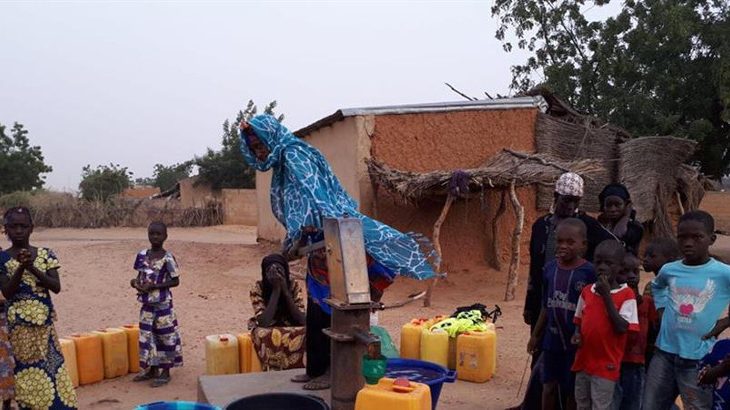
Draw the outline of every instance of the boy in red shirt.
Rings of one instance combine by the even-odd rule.
[[[619,284],[626,252],[618,241],[609,240],[600,244],[596,250],[593,262],[599,279],[594,285],[585,287],[581,293],[574,318],[577,328],[572,340],[578,347],[572,371],[577,372],[575,382],[575,398],[578,409],[595,410],[612,408],[616,382],[619,380],[621,364],[625,349],[628,332],[635,332],[639,330],[637,306],[634,292],[625,284]]]
[[[616,387],[614,399],[615,408],[619,410],[640,410],[644,391],[646,355],[649,333],[655,333],[658,326],[658,315],[651,295],[642,295],[638,289],[639,283],[639,271],[640,261],[634,254],[627,254],[624,260],[623,274],[619,282],[625,281],[629,288],[633,290],[636,296],[639,326],[639,332],[630,332],[627,337],[625,352],[621,366],[620,380]]]

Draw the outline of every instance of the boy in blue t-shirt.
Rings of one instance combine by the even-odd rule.
[[[574,375],[571,370],[575,356],[576,347],[570,343],[575,330],[574,317],[581,292],[584,286],[595,283],[596,277],[593,265],[581,257],[587,246],[586,225],[579,219],[569,218],[562,221],[556,229],[556,259],[546,264],[543,271],[543,293],[542,308],[534,331],[528,344],[528,351],[531,355],[542,348],[543,372],[541,376],[543,387],[542,401],[543,409],[564,408],[570,402],[569,408],[574,408]]]
[[[706,336],[727,320],[718,321],[730,302],[730,267],[710,257],[709,248],[715,241],[714,220],[710,214],[702,211],[692,211],[681,216],[677,231],[677,238],[684,260],[664,265],[652,285],[655,304],[661,316],[661,325],[656,344],[657,349],[651,362],[647,374],[643,405],[644,410],[667,409],[673,400],[673,389],[678,388],[683,401],[688,409],[710,409],[712,405],[712,390],[697,385],[700,361],[711,349],[716,338]]]
[[[699,383],[705,385],[714,385],[713,398],[713,410],[723,410],[730,407],[730,339],[724,339],[716,343],[711,352],[702,359],[699,379]]]

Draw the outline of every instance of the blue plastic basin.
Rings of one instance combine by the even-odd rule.
[[[169,401],[160,401],[137,406],[134,410],[221,410],[221,408],[219,407],[206,404],[191,402],[175,401],[177,402]]]
[[[391,378],[406,377],[411,381],[425,384],[429,386],[431,394],[432,404],[432,410],[436,409],[442,386],[444,382],[453,383],[456,379],[456,372],[434,363],[419,360],[405,359],[388,359],[387,361],[385,377]]]

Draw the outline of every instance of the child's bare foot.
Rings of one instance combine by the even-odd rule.
[[[306,374],[301,374],[294,376],[290,379],[291,382],[298,383],[306,383],[312,380],[310,376],[305,373]]]
[[[314,391],[319,390],[325,390],[330,388],[331,384],[329,371],[321,376],[315,378],[310,381],[303,386],[304,390]]]

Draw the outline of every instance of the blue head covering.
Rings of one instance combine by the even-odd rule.
[[[404,234],[386,225],[365,216],[358,212],[356,203],[346,192],[319,151],[291,133],[273,117],[268,115],[259,115],[250,120],[249,124],[254,133],[271,151],[265,161],[259,161],[248,147],[245,135],[241,133],[243,154],[247,162],[259,171],[273,170],[270,193],[272,210],[276,218],[286,228],[285,249],[300,239],[302,227],[309,226],[322,227],[322,220],[326,217],[355,217],[362,221],[365,246],[369,255],[392,272],[417,279],[427,279],[436,275],[428,259],[437,257],[427,239],[413,234]],[[421,246],[428,250],[425,256]]]

